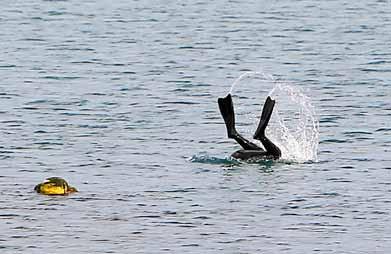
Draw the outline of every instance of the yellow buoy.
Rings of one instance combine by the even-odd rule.
[[[44,182],[39,184],[35,186],[34,190],[39,193],[47,195],[67,195],[71,193],[77,192],[77,189],[73,187],[69,186],[69,185],[64,179],[57,177],[49,177],[51,178],[47,178]]]

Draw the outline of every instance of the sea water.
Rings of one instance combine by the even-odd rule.
[[[7,253],[257,253],[388,253],[391,248],[390,200],[391,94],[391,52],[390,48],[391,8],[389,1],[222,1],[152,1],[65,0],[61,1],[3,0],[0,13],[0,200],[0,253]],[[226,136],[225,126],[218,109],[217,98],[226,95],[234,81],[245,72],[260,72],[265,74],[244,75],[232,90],[238,130],[250,139],[256,128],[264,101],[269,94],[277,101],[267,134],[283,148],[286,161],[249,164],[232,160],[228,156],[240,147]],[[39,195],[33,191],[34,186],[50,176],[63,177],[80,191],[74,195],[55,197]]]

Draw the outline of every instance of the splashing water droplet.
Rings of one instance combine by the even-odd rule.
[[[274,80],[274,78],[270,75],[265,74],[264,72],[258,71],[247,71],[242,74],[235,80],[231,86],[229,93],[230,94],[232,94],[235,87],[240,81],[247,77],[249,77],[259,75],[262,79],[267,80]]]
[[[314,107],[309,97],[304,94],[300,88],[291,84],[282,82],[275,80],[272,76],[259,71],[246,72],[239,76],[233,83],[229,93],[233,93],[234,89],[243,78],[256,76],[261,77],[260,83],[266,84],[272,88],[268,95],[275,99],[276,103],[270,123],[266,130],[268,137],[282,150],[282,160],[301,163],[311,161],[317,161],[317,154],[319,139],[319,121]],[[258,112],[251,112],[252,115],[259,115]],[[252,91],[253,94],[259,91]],[[252,87],[254,90],[256,87]]]
[[[275,82],[275,86],[269,94],[272,98],[276,100],[276,105],[274,111],[275,119],[268,128],[270,131],[270,137],[280,148],[283,154],[282,159],[298,162],[317,161],[317,154],[319,139],[319,121],[314,107],[311,102],[311,99],[302,92],[301,89],[290,84]]]

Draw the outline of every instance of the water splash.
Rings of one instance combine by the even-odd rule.
[[[235,87],[241,81],[245,78],[248,77],[257,76],[257,75],[261,77],[262,79],[267,80],[274,80],[273,76],[271,75],[265,74],[264,72],[260,71],[247,71],[242,74],[235,80],[231,86],[229,93],[230,94],[232,94]]]
[[[237,160],[233,158],[227,157],[229,158],[222,158],[210,155],[206,153],[200,153],[196,155],[194,155],[190,158],[189,159],[190,162],[201,163],[210,164],[214,164],[233,165],[237,165],[241,163]]]
[[[317,154],[319,139],[319,121],[314,106],[313,106],[310,98],[303,93],[301,89],[291,84],[278,82],[274,82],[274,88],[270,91],[269,96],[276,100],[276,105],[273,113],[275,121],[272,121],[268,128],[268,134],[273,141],[279,146],[282,152],[282,159],[298,162],[317,161]]]
[[[207,153],[203,152],[198,154],[192,156],[192,157],[188,158],[188,161],[195,163],[212,164],[216,164],[228,166],[238,166],[244,163],[247,164],[253,164],[263,166],[267,168],[269,168],[277,161],[271,160],[249,160],[243,161],[239,159],[236,159],[232,157],[219,157],[211,155]],[[286,162],[282,161],[283,163],[287,163],[289,164],[291,162]]]
[[[233,93],[234,89],[243,78],[256,76],[262,78],[258,81],[263,83],[263,89],[269,87],[270,91],[268,95],[275,99],[276,103],[272,117],[268,127],[266,131],[268,136],[275,144],[279,146],[282,152],[282,161],[295,162],[302,163],[312,161],[317,161],[317,154],[319,139],[319,121],[314,107],[309,97],[305,95],[300,88],[291,84],[278,81],[272,76],[259,71],[246,72],[239,76],[233,83],[229,93]],[[252,93],[260,91],[253,91],[258,87],[252,87]],[[254,116],[254,112],[251,112],[252,116]],[[257,117],[255,121],[260,121]],[[255,127],[258,124],[254,123]]]

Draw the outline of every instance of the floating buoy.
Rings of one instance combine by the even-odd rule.
[[[78,192],[76,188],[69,186],[69,184],[63,179],[59,177],[49,177],[51,178],[47,178],[44,182],[39,184],[35,186],[34,190],[38,193],[46,195],[67,195],[71,193]]]

